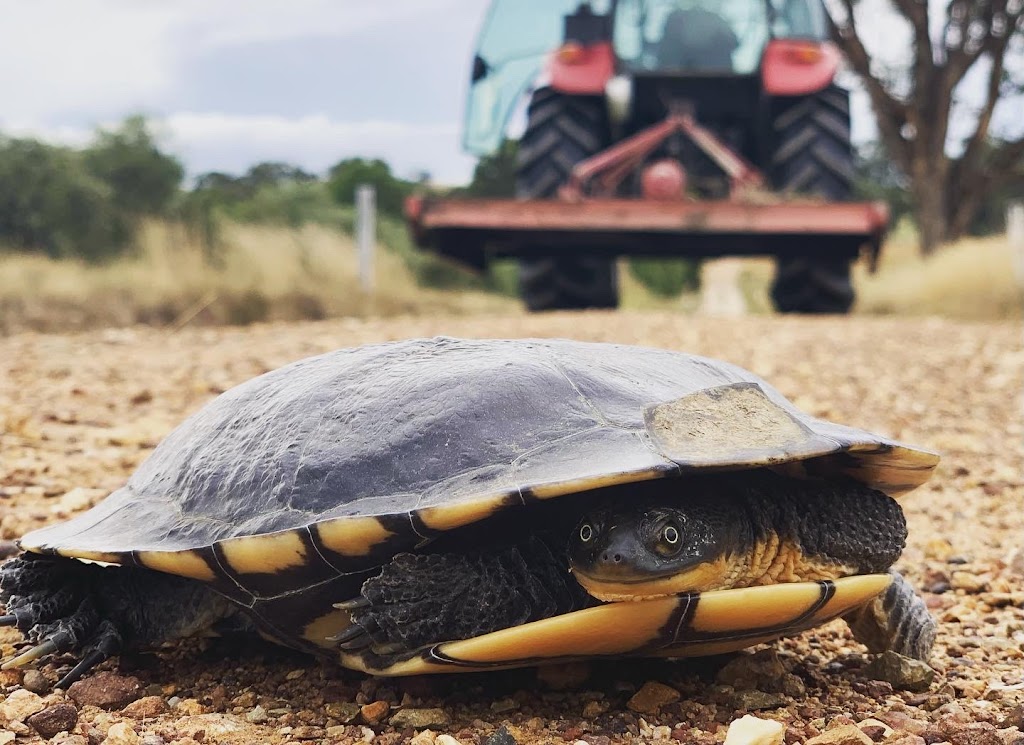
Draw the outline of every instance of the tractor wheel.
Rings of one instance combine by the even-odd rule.
[[[527,125],[518,148],[516,192],[519,198],[539,199],[552,198],[567,180],[574,165],[607,147],[609,138],[605,104],[602,98],[589,96],[568,96],[545,86],[535,91],[528,106]],[[567,256],[555,246],[552,255],[520,259],[519,291],[529,311],[593,308],[615,308],[618,304],[617,264],[613,259],[577,255]]]
[[[819,93],[803,97],[778,101],[772,123],[775,145],[771,161],[772,179],[776,188],[784,192],[818,195],[834,202],[849,199],[854,175],[854,162],[850,136],[849,94],[837,86],[831,85]],[[771,296],[776,309],[781,312],[812,313],[847,313],[852,305],[855,295],[851,279],[851,260],[827,255],[828,247],[822,245],[822,254],[817,256],[781,257],[776,260],[776,273],[771,289]]]

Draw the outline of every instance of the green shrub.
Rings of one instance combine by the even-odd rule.
[[[634,258],[629,261],[629,272],[653,294],[661,297],[670,298],[678,296],[684,292],[694,292],[700,289],[700,261],[684,259]]]

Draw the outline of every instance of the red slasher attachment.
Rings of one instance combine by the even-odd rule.
[[[668,118],[577,164],[554,200],[441,199],[414,197],[407,200],[406,215],[417,244],[476,268],[485,267],[488,257],[521,257],[563,255],[628,255],[705,257],[731,255],[808,256],[818,254],[852,259],[865,250],[873,270],[888,223],[888,208],[884,202],[834,202],[774,193],[767,189],[764,174],[686,112],[674,112]],[[726,199],[698,199],[687,195],[688,174],[677,160],[657,156],[660,146],[680,135],[698,147],[727,177],[730,189]],[[638,176],[640,198],[621,198],[622,186],[630,176]]]

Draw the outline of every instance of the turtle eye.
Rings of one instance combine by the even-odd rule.
[[[579,533],[580,540],[584,543],[591,541],[594,535],[594,531],[592,527],[589,523],[583,523],[580,528]]]
[[[659,532],[655,550],[660,554],[664,556],[672,556],[680,550],[682,543],[682,532],[678,525],[674,522],[668,522],[662,526]]]

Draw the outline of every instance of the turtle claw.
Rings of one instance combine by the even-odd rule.
[[[58,645],[52,640],[47,640],[42,643],[37,645],[17,656],[0,665],[0,670],[7,670],[19,667],[52,653],[58,651]]]
[[[349,600],[334,604],[334,608],[342,610],[352,610],[369,606],[371,602],[362,596],[357,596]]]
[[[93,649],[64,676],[56,683],[54,687],[66,690],[70,685],[78,680],[93,667],[107,659],[109,655],[98,649]]]
[[[328,637],[327,641],[338,643],[341,646],[350,641],[358,638],[366,634],[365,630],[356,624],[353,624],[334,636]]]

